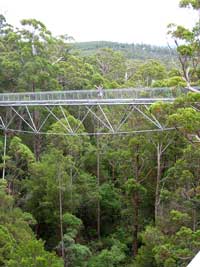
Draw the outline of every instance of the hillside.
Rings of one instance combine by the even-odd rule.
[[[171,50],[167,47],[154,46],[146,44],[137,44],[131,43],[133,44],[123,43],[114,42],[102,41],[92,41],[90,42],[81,42],[75,43],[75,48],[76,48],[81,51],[81,54],[86,55],[94,54],[98,49],[105,48],[110,48],[114,50],[121,51],[125,54],[127,58],[132,59],[146,60],[147,59],[157,59],[165,61],[171,61],[172,57],[175,58],[175,51]]]

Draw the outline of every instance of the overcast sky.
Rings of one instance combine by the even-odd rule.
[[[166,45],[168,39],[166,34],[167,30],[166,28],[169,23],[173,22],[187,26],[191,26],[194,22],[195,15],[192,11],[178,8],[179,0],[0,0],[0,10],[7,19],[7,21],[13,25],[19,25],[19,21],[24,18],[35,18],[43,22],[54,35],[67,34],[74,37],[76,41],[96,41],[101,40],[122,42],[135,43],[144,43],[158,45]]]

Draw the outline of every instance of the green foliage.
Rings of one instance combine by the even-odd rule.
[[[124,251],[125,249],[124,245],[119,242],[118,242],[112,246],[111,249],[105,249],[100,252],[97,256],[92,257],[90,261],[89,262],[89,267],[111,267],[118,266],[124,261],[125,257]]]
[[[142,86],[151,87],[154,83],[155,80],[160,80],[165,78],[166,76],[167,75],[165,66],[160,63],[159,61],[154,60],[150,60],[140,65],[137,70],[133,75],[130,80],[134,80],[137,86],[141,87]]]
[[[149,267],[149,266],[153,267],[157,267],[157,265],[155,261],[154,255],[152,251],[152,247],[151,244],[146,244],[145,246],[141,246],[136,257],[132,266],[137,267]]]
[[[170,220],[180,225],[184,223],[185,221],[189,221],[190,219],[189,215],[186,213],[181,212],[176,210],[171,210],[170,213],[170,218],[171,216]]]
[[[28,165],[34,162],[35,160],[34,156],[30,149],[25,145],[23,144],[21,139],[19,137],[15,137],[11,140],[10,145],[10,154],[11,154],[15,157],[15,161],[17,161],[17,158],[21,158],[19,159],[24,162],[24,165],[26,161]]]
[[[126,183],[125,184],[125,188],[128,194],[132,195],[133,194],[136,192],[139,192],[141,194],[145,194],[146,190],[143,186],[135,181],[135,179],[128,179]]]
[[[156,88],[157,87],[163,88],[164,87],[184,87],[186,86],[186,82],[184,81],[182,77],[178,76],[175,76],[171,77],[167,79],[160,80],[154,81],[152,85]]]
[[[70,253],[70,262],[72,267],[75,266],[80,267],[84,267],[88,266],[88,259],[90,258],[91,254],[91,253],[90,249],[86,246],[79,244],[73,244],[69,247]]]
[[[44,246],[42,242],[41,241],[33,240],[28,241],[28,242],[20,244],[11,254],[7,263],[6,262],[6,266],[11,267],[25,267],[29,266],[42,267],[48,267],[50,266],[55,267],[59,267],[63,266],[62,260],[56,257],[55,255],[44,250]]]
[[[14,202],[12,197],[7,195],[4,188],[0,188],[0,266],[18,267],[37,266],[47,266],[62,267],[62,260],[58,259],[54,254],[45,251],[43,242],[36,240],[34,235],[29,225],[35,223],[35,221],[32,215],[27,213],[23,213],[19,208],[14,208]]]
[[[75,43],[75,48],[80,50],[81,54],[85,56],[87,56],[95,54],[97,50],[104,48],[109,48],[114,50],[117,51],[123,52],[127,58],[137,60],[135,59],[145,61],[151,59],[159,60],[163,62],[170,62],[173,55],[172,55],[167,47],[151,46],[152,45],[142,44],[136,44],[132,43],[132,44],[112,42],[100,41],[96,41],[91,42],[87,42]]]
[[[142,235],[143,241],[145,244],[139,251],[139,253],[135,260],[135,264],[137,264],[133,266],[137,266],[144,267],[149,265],[147,264],[152,264],[152,266],[164,266],[162,267],[171,266],[186,266],[188,261],[195,253],[198,249],[199,231],[193,232],[190,228],[182,227],[174,234],[170,236],[166,234],[161,233],[157,228],[148,227]],[[189,248],[189,244],[192,244],[193,253]]]
[[[14,248],[14,245],[15,241],[12,236],[9,232],[7,228],[1,225],[0,226],[0,259],[0,266],[4,266],[5,261],[9,259],[11,253]]]
[[[119,52],[114,51],[111,49],[107,48],[103,48],[98,50],[95,55],[91,60],[93,61],[96,68],[98,72],[100,72],[103,77],[108,80],[112,82],[121,83],[123,83],[124,79],[124,74],[126,69],[125,62],[125,58],[123,54]]]
[[[36,127],[42,124],[48,133],[46,137],[22,135],[21,139],[12,132],[7,132],[7,157],[3,157],[4,144],[2,134],[0,140],[1,170],[6,159],[6,180],[0,180],[0,266],[5,267],[49,266],[56,267],[64,266],[73,267],[115,267],[119,266],[142,267],[185,267],[199,249],[200,243],[199,209],[200,205],[200,151],[198,143],[200,136],[200,120],[199,111],[200,94],[189,93],[175,100],[173,104],[158,102],[149,107],[140,110],[151,120],[140,119],[138,113],[134,111],[135,116],[127,118],[122,116],[123,107],[119,105],[104,110],[111,122],[125,132],[129,129],[145,129],[159,123],[165,128],[175,127],[174,131],[125,136],[107,135],[98,137],[98,146],[96,136],[88,136],[97,126],[96,122],[89,116],[82,121],[82,106],[76,109],[52,107],[57,118],[61,118],[56,121],[44,111],[38,112],[35,107],[29,109]],[[22,20],[22,26],[18,29],[8,25],[4,17],[0,15],[0,92],[91,89],[101,84],[106,90],[110,88],[143,87],[173,87],[170,94],[159,94],[165,97],[176,97],[180,92],[180,88],[190,84],[199,84],[200,77],[199,54],[199,23],[189,30],[182,26],[170,25],[170,33],[175,41],[181,66],[177,69],[171,68],[168,59],[168,53],[165,48],[104,42],[76,44],[90,55],[83,56],[73,49],[73,45],[69,43],[69,36],[54,37],[42,22],[32,19]],[[2,110],[1,117],[17,125],[17,129],[26,130],[12,113]],[[182,0],[180,6],[199,10],[199,0]],[[66,131],[76,130],[82,136],[66,135]],[[149,92],[140,89],[140,97],[149,97]],[[101,120],[106,123],[106,118],[102,112]],[[129,106],[125,115],[130,116]],[[60,255],[59,259],[52,251]],[[24,117],[27,122],[31,119]]]
[[[200,26],[198,21],[193,28],[189,29],[185,28],[184,26],[172,24],[169,25],[169,32],[168,32],[172,37],[174,39],[181,68],[182,70],[182,75],[184,79],[187,83],[187,85],[193,84],[197,84],[199,79],[199,71],[198,73],[199,65],[199,50],[200,48],[198,40],[199,36],[199,28]],[[193,9],[194,11],[198,11],[198,13],[200,9],[200,5],[198,0],[181,0],[180,3],[180,7],[183,8],[189,7]]]
[[[59,80],[60,80],[62,85],[65,90],[73,90],[78,89],[76,90],[94,88],[94,84],[99,80],[103,80],[103,76],[102,78],[100,74],[94,72],[93,66],[84,61],[84,59],[79,57],[75,55],[69,55],[66,60],[67,61],[62,61],[58,63],[59,71],[58,69],[59,76]]]
[[[198,0],[181,0],[179,5],[181,6],[179,7],[191,7],[197,10],[200,9],[200,5]]]
[[[107,209],[108,214],[111,213],[119,211],[121,207],[119,191],[115,188],[113,184],[109,183],[105,183],[100,186],[100,191],[101,205],[106,211]]]
[[[169,122],[170,124],[175,126],[176,127],[181,127],[181,131],[189,133],[194,133],[198,132],[200,123],[200,113],[193,108],[181,108],[176,111],[178,112],[174,114],[169,116]]]
[[[64,246],[64,262],[67,262],[68,266],[72,267],[74,266],[85,267],[87,266],[87,262],[91,255],[91,251],[88,247],[77,242],[76,241],[77,236],[82,225],[82,221],[80,219],[73,215],[69,213],[65,213],[63,216],[63,222],[65,233],[63,239],[63,245],[61,241],[57,246],[57,250],[59,251],[63,250],[61,246]]]
[[[50,135],[47,138],[50,147],[54,147],[60,150],[62,150],[64,155],[69,155],[73,157],[76,157],[83,153],[90,145],[88,136],[83,136],[81,140],[78,136],[75,136],[71,135],[67,136],[65,135],[66,131],[65,126],[67,128],[65,119],[62,119],[57,122],[51,125],[51,129],[48,131]],[[82,123],[71,115],[66,115],[66,117],[69,122],[72,129],[80,128],[76,131],[79,133],[84,133],[85,129]],[[52,133],[57,133],[61,134],[58,136]]]
[[[0,179],[0,188],[1,192],[6,192],[7,185],[7,181],[4,179]]]
[[[71,236],[72,238],[76,237],[76,236],[78,233],[82,224],[82,221],[75,216],[69,213],[65,213],[63,216],[63,223],[66,228],[66,230],[67,234]]]

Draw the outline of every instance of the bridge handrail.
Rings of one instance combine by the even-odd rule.
[[[163,88],[125,88],[121,89],[104,89],[102,98],[98,96],[98,90],[81,90],[59,91],[53,91],[31,92],[7,93],[0,93],[0,102],[13,101],[40,101],[47,100],[45,101],[66,100],[73,100],[96,99],[100,98],[107,99],[126,99],[149,98],[162,98],[167,97],[167,98],[171,97],[173,98],[178,96],[185,91],[183,90],[185,89]]]

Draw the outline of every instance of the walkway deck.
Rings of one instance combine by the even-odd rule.
[[[104,89],[102,97],[98,96],[98,90],[81,90],[59,91],[40,92],[32,93],[0,93],[0,106],[39,106],[72,105],[88,105],[86,106],[95,105],[114,105],[129,104],[148,105],[153,103],[157,101],[173,102],[176,97],[183,93],[183,90],[178,90],[170,88],[141,88],[137,89],[131,88],[126,89]]]

